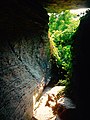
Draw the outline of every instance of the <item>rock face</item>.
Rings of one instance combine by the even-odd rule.
[[[26,0],[24,1],[18,0],[11,1],[13,0],[3,0],[0,4],[0,120],[30,120],[32,116],[33,112],[33,98],[35,99],[38,98],[38,94],[39,96],[43,89],[43,88],[48,82],[50,76],[49,49],[49,43],[47,35],[48,31],[48,16],[46,10],[39,4],[36,1],[32,0]],[[35,95],[35,98],[33,96]]]
[[[89,7],[90,1],[88,0],[44,0],[46,1],[42,0],[40,1],[44,1],[44,5],[47,11],[50,12],[57,12],[58,13],[62,11],[62,10],[69,9],[76,9],[80,8]]]
[[[73,77],[72,81],[73,87],[73,94],[74,100],[76,104],[78,112],[78,116],[77,120],[81,120],[90,119],[89,111],[85,111],[87,110],[89,105],[90,105],[90,95],[89,91],[90,83],[89,85],[90,77],[89,69],[90,67],[90,43],[89,45],[90,38],[90,34],[89,36],[90,30],[90,11],[88,11],[87,15],[81,20],[80,24],[75,36],[74,37],[73,50],[74,54],[73,61]]]

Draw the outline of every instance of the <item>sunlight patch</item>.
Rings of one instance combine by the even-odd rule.
[[[78,9],[71,9],[70,12],[76,14],[80,16],[78,17],[81,17],[87,14],[86,13],[89,9],[90,11],[90,8],[80,8]]]

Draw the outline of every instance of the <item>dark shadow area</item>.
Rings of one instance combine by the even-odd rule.
[[[57,85],[61,85],[57,82],[59,82],[59,80],[65,80],[66,79],[65,75],[67,75],[67,71],[66,71],[63,69],[61,68],[64,66],[59,65],[61,66],[57,66],[57,64],[54,58],[52,56],[51,67],[51,79],[48,85],[49,86],[53,87],[53,86]]]
[[[37,119],[34,117],[33,116],[31,120],[39,120]]]
[[[89,73],[90,65],[90,51],[89,53],[90,49],[90,11],[87,11],[87,15],[81,19],[81,21],[78,29],[76,33],[73,37],[74,41],[73,46],[73,74],[71,83],[72,85],[72,97],[76,105],[78,115],[77,120],[89,120],[90,118],[89,112],[88,110],[88,106],[90,106],[90,95],[89,91],[90,85],[90,71]]]

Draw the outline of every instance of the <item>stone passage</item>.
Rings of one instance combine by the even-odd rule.
[[[75,120],[77,119],[76,115],[77,117],[76,112],[76,107],[72,100],[71,99],[67,97],[63,94],[57,99],[57,95],[58,93],[62,93],[62,92],[65,88],[65,86],[56,86],[52,88],[50,87],[46,87],[44,90],[40,99],[36,104],[34,108],[34,112],[32,120]]]
[[[49,48],[49,44],[47,35],[48,31],[48,22],[49,18],[48,17],[47,12],[42,6],[40,3],[47,3],[47,0],[45,2],[42,0],[2,0],[4,1],[0,1],[0,120],[29,120],[32,118],[33,112],[33,101],[35,103],[43,89],[43,88],[48,82],[50,78],[50,66],[49,59],[50,61]],[[80,37],[76,36],[75,40],[79,40],[80,49],[79,50],[76,46],[77,52],[79,54],[76,54],[75,58],[79,60],[74,67],[74,81],[73,79],[75,90],[75,100],[79,111],[78,115],[82,115],[80,117],[86,116],[90,117],[88,113],[84,115],[84,111],[88,108],[86,104],[82,108],[83,104],[84,103],[88,103],[87,102],[88,99],[89,102],[89,85],[85,90],[85,91],[83,89],[84,84],[86,79],[87,81],[87,86],[89,82],[89,70],[86,69],[89,68],[90,64],[89,49],[89,44],[90,22],[90,13],[89,16],[87,16],[85,21],[83,20],[80,27],[78,32]],[[56,0],[50,0],[48,6],[57,6],[58,2],[53,2]],[[87,93],[87,98],[85,96],[83,101],[83,102],[82,102],[83,96],[83,92]],[[87,1],[88,2],[90,7],[90,1],[88,0],[80,0],[81,2],[78,3],[84,3],[84,2],[81,1]],[[71,3],[70,0],[64,0],[67,7],[66,2]],[[77,45],[79,43],[75,43],[77,47]],[[58,10],[58,6],[57,8],[56,12]],[[47,10],[51,7],[47,8]],[[82,25],[83,23],[83,27],[81,27]],[[80,56],[80,60],[79,58],[78,56]],[[84,100],[86,100],[86,102],[84,102]]]

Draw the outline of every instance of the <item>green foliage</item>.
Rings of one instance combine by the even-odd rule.
[[[67,80],[59,80],[59,81],[56,85],[66,86],[67,84]]]
[[[49,31],[50,41],[51,53],[55,58],[57,65],[57,66],[61,66],[59,65],[63,66],[62,68],[67,71],[67,73],[71,74],[69,73],[71,73],[72,63],[72,56],[71,51],[72,47],[71,46],[73,42],[72,36],[73,36],[79,25],[80,21],[79,19],[75,19],[78,17],[74,14],[70,13],[69,9],[64,11],[59,14],[55,13],[50,13],[49,16],[50,16],[49,19]]]

